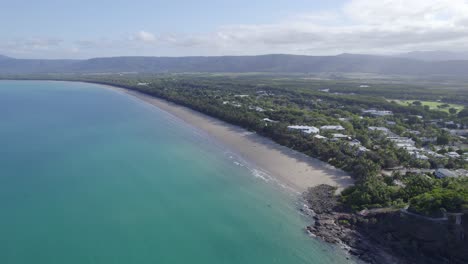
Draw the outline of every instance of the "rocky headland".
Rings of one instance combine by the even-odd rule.
[[[404,263],[429,264],[450,263],[459,264],[468,263],[468,239],[466,235],[468,228],[468,219],[467,214],[453,214],[441,219],[427,218],[412,214],[400,209],[388,208],[366,210],[356,213],[348,211],[340,205],[335,194],[336,188],[326,185],[319,185],[308,190],[304,195],[308,209],[300,209],[311,215],[313,223],[306,227],[307,232],[328,242],[342,245],[351,254],[368,263]]]

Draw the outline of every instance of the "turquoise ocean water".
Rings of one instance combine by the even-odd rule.
[[[231,153],[201,132],[158,109],[131,97],[93,84],[39,81],[0,81],[0,264],[20,264],[153,263],[257,263],[350,263],[342,252],[304,234],[303,229],[307,222],[296,210],[296,198],[281,188],[254,176],[250,170],[237,164]]]

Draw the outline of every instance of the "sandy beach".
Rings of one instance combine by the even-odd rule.
[[[326,163],[280,145],[267,138],[241,128],[190,109],[170,102],[135,91],[122,88],[108,86],[115,90],[135,97],[161,109],[186,122],[204,131],[216,140],[225,145],[243,159],[266,172],[280,182],[290,188],[298,192],[303,192],[309,187],[321,184],[327,184],[336,186],[341,190],[347,186],[353,184],[353,180],[348,174],[343,171],[333,167]]]

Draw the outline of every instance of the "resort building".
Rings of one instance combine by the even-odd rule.
[[[321,130],[331,130],[340,131],[345,130],[344,127],[343,127],[340,125],[328,125],[320,127]]]
[[[296,125],[295,125],[288,126],[288,129],[291,130],[298,130],[302,132],[302,133],[309,134],[316,134],[320,132],[321,131],[317,128],[312,126]]]
[[[391,131],[388,128],[384,127],[377,127],[371,126],[367,128],[372,131],[380,131],[385,133],[387,134]]]
[[[460,155],[456,152],[450,152],[446,153],[446,156],[450,158],[456,158],[454,159],[459,158],[460,158]]]
[[[422,133],[420,131],[414,130],[408,130],[408,133],[415,135],[419,135]]]
[[[334,140],[344,139],[351,140],[351,137],[350,136],[338,133],[334,134],[332,136]]]
[[[254,110],[258,112],[263,112],[266,111],[262,108],[257,106],[253,107],[255,106],[249,106],[249,110]]]
[[[392,111],[382,110],[368,109],[370,110],[363,110],[363,113],[372,115],[377,116],[388,116],[393,115],[393,113]]]
[[[419,152],[414,152],[413,155],[416,159],[423,160],[429,160],[429,159],[426,155],[418,153]]]
[[[440,179],[440,178],[453,177],[457,177],[457,174],[456,174],[450,170],[446,169],[439,169],[435,171],[435,176]]]
[[[435,137],[420,137],[420,139],[422,142],[429,143],[433,143],[437,141],[437,138]]]
[[[319,135],[315,135],[314,138],[321,139],[319,140],[327,139],[327,137]]]

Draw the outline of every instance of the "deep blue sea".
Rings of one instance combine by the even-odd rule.
[[[176,264],[269,263],[327,263],[332,264],[351,263],[341,251],[308,236],[302,231],[308,222],[296,209],[296,196],[255,176],[245,167],[236,165],[229,152],[200,131],[184,123],[165,112],[134,98],[94,84],[40,81],[0,81],[0,264],[121,264],[171,263]]]

